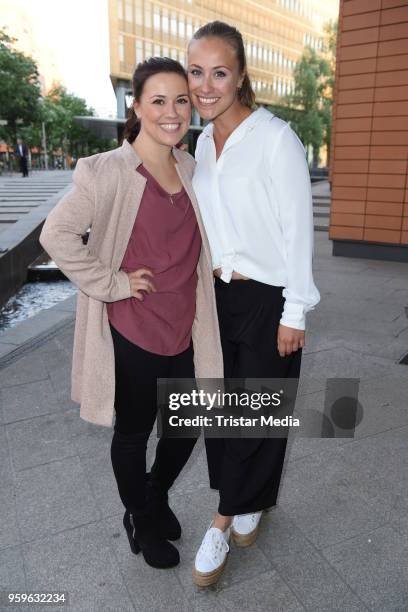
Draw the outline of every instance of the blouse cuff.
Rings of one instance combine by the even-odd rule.
[[[280,323],[285,326],[292,328],[301,330],[305,330],[305,306],[301,304],[285,301],[284,309],[281,318]]]

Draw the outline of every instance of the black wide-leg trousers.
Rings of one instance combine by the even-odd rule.
[[[285,300],[282,295],[282,287],[273,286],[251,280],[232,280],[228,284],[216,277],[215,284],[217,307],[224,361],[224,378],[299,378],[302,349],[282,358],[277,349],[277,334]],[[220,498],[218,512],[226,516],[255,512],[276,505],[287,443],[287,438],[206,438],[205,442],[211,488],[219,490]]]
[[[129,341],[110,324],[114,347],[115,361],[115,407],[116,417],[111,447],[111,459],[120,497],[124,506],[134,514],[143,514],[145,510],[146,455],[147,444],[157,416],[157,378],[195,378],[192,345],[185,351],[175,356],[162,356],[147,351]],[[152,482],[164,491],[168,491],[189,459],[197,438],[167,438],[163,437],[158,440],[155,458],[150,474]]]

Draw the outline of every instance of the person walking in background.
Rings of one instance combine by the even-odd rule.
[[[160,438],[150,474],[146,474],[146,447],[157,415],[156,378],[223,378],[223,363],[209,246],[191,183],[195,161],[188,153],[176,147],[189,128],[191,111],[186,72],[178,62],[168,58],[152,58],[138,65],[133,76],[134,101],[126,124],[123,143],[119,148],[78,160],[73,176],[74,189],[61,200],[48,216],[40,236],[42,245],[70,280],[78,286],[78,292],[72,373],[72,399],[81,403],[80,416],[89,422],[110,426],[116,413],[111,449],[112,466],[125,511],[123,521],[132,552],[142,552],[147,564],[160,569],[179,564],[179,550],[168,541],[180,538],[182,526],[168,504],[168,492],[192,453],[196,438]],[[82,235],[91,227],[87,246],[82,243]]]
[[[305,345],[305,314],[319,302],[320,297],[312,276],[313,227],[311,185],[304,147],[289,125],[264,108],[255,109],[255,97],[248,74],[243,41],[240,32],[230,25],[216,21],[203,26],[194,35],[188,46],[188,78],[192,101],[203,120],[209,121],[198,139],[195,156],[197,161],[193,183],[211,248],[224,362],[224,377],[229,378],[299,378],[302,350]],[[218,581],[227,559],[230,535],[238,546],[248,546],[255,541],[263,510],[276,504],[287,442],[287,438],[205,438],[211,488],[219,490],[219,507],[196,555],[193,573],[194,581],[202,587]]]
[[[20,169],[23,177],[29,177],[28,166],[29,152],[28,147],[24,141],[20,138],[17,138],[17,145],[15,149],[15,154],[19,162]]]

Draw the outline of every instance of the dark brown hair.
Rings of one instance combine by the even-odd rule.
[[[255,95],[247,71],[247,65],[244,45],[241,33],[234,27],[220,21],[213,21],[199,28],[194,34],[192,40],[198,40],[202,38],[206,38],[215,37],[220,38],[231,46],[235,50],[239,66],[240,74],[245,73],[242,85],[238,91],[238,98],[242,105],[253,108],[255,101]]]
[[[152,57],[138,64],[133,74],[132,81],[132,85],[134,100],[139,102],[145,83],[149,77],[161,73],[173,73],[178,74],[184,78],[187,83],[187,75],[185,70],[181,64],[177,61],[167,57]],[[133,105],[129,108],[127,120],[124,127],[123,140],[127,139],[131,144],[136,138],[140,130],[140,121],[135,114]]]

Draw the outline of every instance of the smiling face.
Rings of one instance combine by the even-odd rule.
[[[219,37],[209,37],[191,41],[188,50],[188,81],[193,103],[202,118],[212,121],[229,110],[241,106],[237,96],[237,90],[242,84],[243,76],[240,72],[238,60],[234,48]]]
[[[149,77],[144,84],[143,90],[139,101],[134,101],[134,109],[141,122],[140,134],[161,145],[173,146],[178,143],[188,130],[191,117],[191,104],[186,80],[180,75],[176,73],[168,73],[162,72]]]

